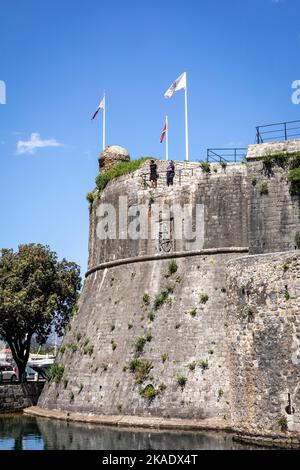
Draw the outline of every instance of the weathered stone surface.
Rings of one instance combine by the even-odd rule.
[[[300,354],[300,343],[297,333],[300,323],[299,295],[300,279],[300,251],[293,253],[286,253],[243,257],[229,262],[227,273],[227,306],[230,350],[229,361],[231,400],[231,414],[234,427],[253,432],[280,431],[279,419],[283,416],[287,417],[288,430],[300,432],[300,387],[299,376]],[[288,414],[285,409],[289,404],[289,395],[294,413]],[[292,323],[289,318],[293,313],[296,317]]]
[[[262,161],[249,161],[247,165],[248,170],[249,206],[249,225],[248,232],[250,253],[265,253],[279,251],[295,250],[295,235],[300,229],[300,204],[298,196],[292,196],[290,193],[290,186],[288,182],[288,171],[275,165],[272,169],[271,173],[267,172]],[[268,194],[261,194],[261,186],[263,183],[267,184]],[[251,183],[256,179],[256,185]]]
[[[125,161],[125,162],[130,160],[130,156],[128,151],[125,149],[119,146],[107,146],[100,155],[99,158],[99,172],[103,171],[107,171],[118,162]]]
[[[160,175],[157,189],[151,189],[149,181],[149,164],[145,163],[141,169],[131,175],[124,176],[110,182],[102,194],[100,199],[95,200],[93,204],[90,219],[89,268],[108,261],[144,255],[157,254],[164,252],[158,241],[150,237],[142,239],[114,239],[100,240],[97,236],[98,209],[101,204],[112,204],[116,211],[116,229],[119,234],[119,221],[120,207],[119,202],[121,197],[126,197],[128,202],[128,208],[133,210],[138,204],[145,204],[148,212],[149,224],[153,222],[159,228],[160,223],[154,209],[155,204],[168,207],[189,205],[191,211],[190,226],[195,228],[196,204],[203,205],[204,212],[203,235],[192,247],[188,240],[172,240],[171,251],[186,251],[192,249],[227,247],[248,247],[248,215],[247,170],[246,165],[230,165],[224,170],[218,164],[216,173],[212,170],[210,174],[205,174],[198,164],[192,163],[176,162],[176,174],[173,187],[166,188],[165,174],[167,162],[158,162],[158,171]],[[133,220],[134,216],[128,216],[129,223]]]
[[[299,138],[294,140],[291,140],[279,142],[271,142],[260,144],[249,145],[247,155],[247,160],[254,159],[263,157],[267,154],[275,154],[280,152],[289,153],[300,151],[300,142]]]
[[[93,420],[100,415],[113,416],[118,425],[149,425],[149,417],[159,426],[168,426],[168,418],[216,422],[225,429],[232,427],[241,435],[257,436],[258,442],[270,434],[298,446],[300,397],[298,392],[300,351],[299,295],[300,291],[299,266],[299,252],[294,249],[295,232],[300,231],[299,203],[290,195],[286,170],[276,167],[267,175],[260,159],[267,147],[250,147],[246,164],[228,165],[226,169],[212,165],[210,174],[205,173],[196,163],[176,162],[176,175],[173,187],[167,189],[165,181],[166,162],[158,162],[159,177],[157,190],[150,188],[148,162],[136,172],[108,183],[100,198],[93,202],[90,215],[89,271],[81,297],[79,311],[66,335],[58,360],[65,368],[62,383],[46,385],[38,405],[51,413],[80,413],[79,419],[89,414]],[[152,208],[155,203],[189,205],[192,209],[188,219],[194,227],[196,203],[204,207],[202,236],[192,250],[186,240],[175,240],[170,236],[168,251],[154,239],[98,240],[97,233],[100,203],[115,205],[118,225],[119,197],[128,197],[129,208],[145,202],[149,219],[156,218]],[[142,383],[137,383],[135,375],[128,367],[135,354],[135,341],[150,332],[151,340],[146,342],[139,359],[150,363],[150,370]],[[165,277],[169,260],[164,257],[175,255],[179,270],[169,278]],[[170,291],[167,301],[155,311],[153,305],[154,298],[166,288]],[[157,393],[152,401],[140,395],[146,385],[152,385]],[[286,439],[281,432],[278,419],[285,416],[289,422]],[[296,413],[286,413],[289,392]],[[286,144],[291,152],[298,149],[299,141]],[[263,181],[268,183],[268,194],[260,194]],[[185,386],[178,386],[178,376],[187,377]],[[150,295],[150,306],[143,301],[145,291]],[[249,253],[257,256],[240,257],[249,245]],[[208,302],[200,302],[202,293],[208,294]]]
[[[222,291],[225,281],[224,267],[234,254],[222,254],[178,259],[178,271],[169,278],[165,278],[169,261],[162,260],[126,265],[98,271],[87,278],[78,315],[73,321],[71,331],[67,333],[64,342],[66,349],[57,359],[65,365],[64,377],[69,380],[66,389],[63,380],[59,385],[53,384],[46,386],[38,406],[49,408],[106,414],[124,413],[130,415],[193,418],[223,417],[224,421],[229,418],[227,362],[227,330],[224,326],[226,293]],[[137,384],[135,376],[128,367],[135,354],[134,343],[146,333],[151,333],[152,340],[146,343],[140,359],[151,361],[153,367],[143,384]],[[155,318],[150,320],[154,297],[167,287],[174,289],[169,298],[157,311],[153,311]],[[167,388],[151,402],[140,395],[141,390],[150,383],[157,389],[163,383]],[[86,338],[93,347],[91,355],[83,353]],[[148,307],[143,301],[143,293],[148,291],[152,304]],[[188,378],[185,387],[180,387],[177,381],[178,375]],[[199,296],[203,293],[208,293],[208,301],[202,304]],[[208,369],[201,368],[201,361],[208,360]],[[195,369],[190,371],[189,364],[195,363]]]

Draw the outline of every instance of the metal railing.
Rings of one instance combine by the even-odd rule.
[[[175,169],[174,184],[178,184],[181,185],[190,182],[190,178],[194,176],[194,168],[184,169],[181,168],[177,170],[175,165]],[[150,172],[146,172],[141,174],[142,182],[143,182],[144,188],[146,188],[151,186],[150,177]],[[167,178],[167,171],[158,171],[158,173],[159,177],[157,181],[159,185],[160,186],[161,186],[160,182],[163,181],[165,185],[166,184]]]
[[[297,137],[300,138],[300,119],[295,121],[283,122],[279,123],[275,123],[256,127],[256,143],[259,144],[268,142],[273,141],[282,141],[282,140],[286,141]]]
[[[208,149],[207,150],[207,156],[206,158],[207,162],[216,162],[220,163],[224,162],[228,163],[233,162],[238,162],[242,161],[245,157],[247,153],[247,148],[210,148]]]

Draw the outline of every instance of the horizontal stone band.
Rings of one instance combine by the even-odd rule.
[[[131,264],[141,262],[179,258],[189,257],[203,255],[225,254],[230,253],[249,253],[249,247],[226,247],[224,248],[213,248],[198,250],[167,253],[150,255],[145,255],[136,257],[120,259],[115,260],[99,264],[91,268],[86,272],[85,277],[87,277],[97,271],[107,268],[115,267],[120,265]]]

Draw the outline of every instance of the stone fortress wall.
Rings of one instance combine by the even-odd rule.
[[[77,316],[73,320],[58,357],[58,362],[64,367],[62,379],[46,386],[39,400],[39,406],[48,409],[107,415],[158,416],[168,418],[185,418],[210,421],[212,427],[235,429],[242,433],[268,435],[280,433],[280,419],[287,418],[289,430],[300,434],[299,368],[299,324],[300,254],[295,248],[295,233],[300,230],[300,213],[298,199],[290,195],[286,169],[274,167],[271,175],[266,173],[260,157],[266,152],[278,152],[278,144],[249,146],[247,163],[214,166],[208,175],[195,163],[176,162],[176,178],[173,188],[166,188],[164,176],[167,162],[158,162],[160,176],[157,189],[150,189],[148,179],[148,164],[132,174],[120,177],[108,183],[100,198],[94,201],[90,214],[89,266]],[[156,203],[190,205],[194,209],[189,216],[193,226],[196,204],[203,206],[202,235],[192,249],[184,240],[143,240],[98,240],[99,204],[112,203],[118,209],[119,197],[127,196],[130,208],[145,202],[149,219],[156,217],[152,207]],[[171,259],[176,259],[177,272],[168,273]],[[300,149],[300,141],[288,143],[293,150]],[[160,231],[164,221],[161,217],[154,221]],[[267,194],[261,194],[262,183],[268,188]],[[137,343],[143,343],[142,351],[137,351]],[[159,296],[165,298],[157,308]]]

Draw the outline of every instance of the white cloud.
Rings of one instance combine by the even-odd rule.
[[[17,143],[17,153],[20,154],[28,153],[31,154],[35,153],[38,148],[57,147],[61,147],[62,145],[54,139],[44,140],[42,140],[39,133],[32,133],[30,137],[30,140],[26,141],[19,140]]]

